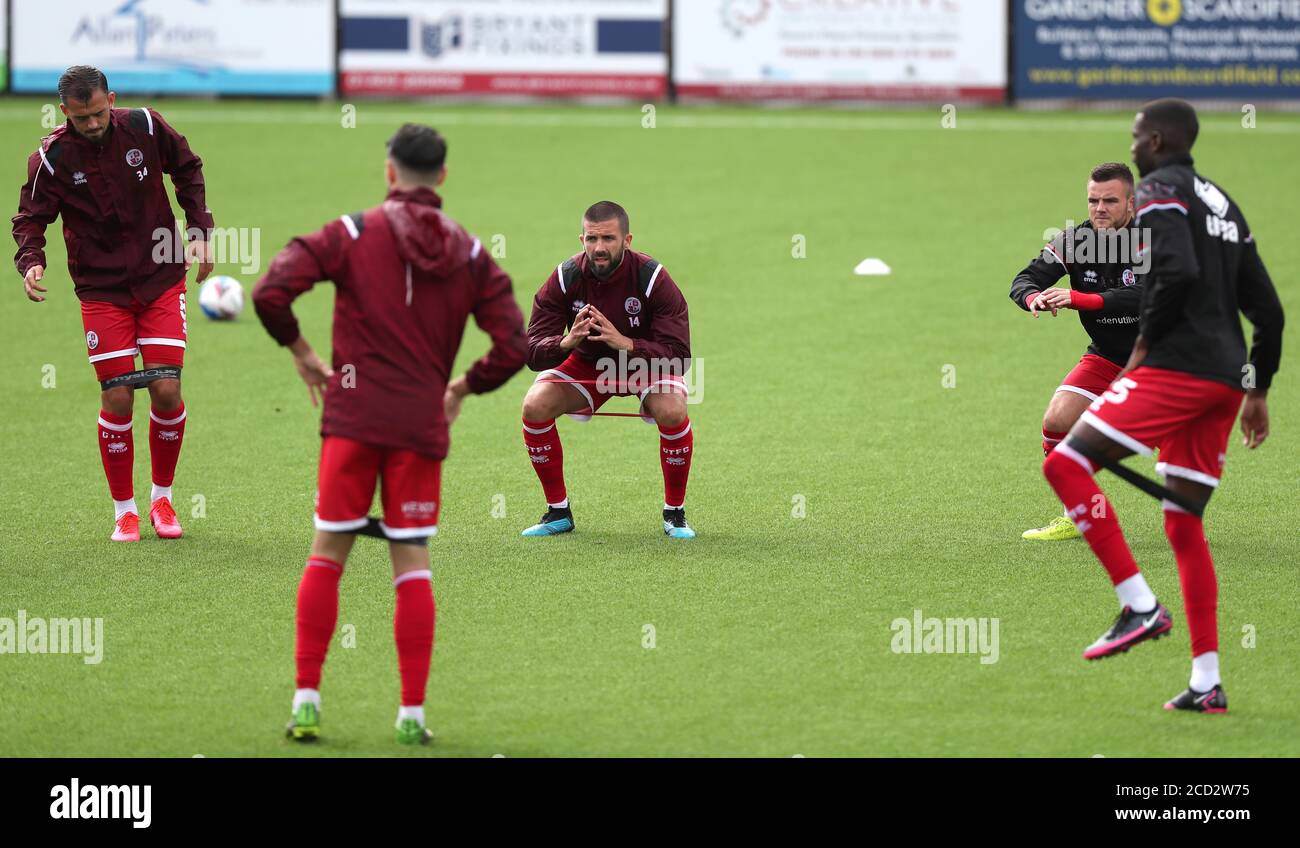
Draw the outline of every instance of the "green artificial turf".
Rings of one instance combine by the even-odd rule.
[[[202,156],[217,225],[259,229],[262,268],[290,237],[382,199],[383,141],[406,119],[439,125],[451,143],[445,209],[503,255],[524,312],[548,272],[578,248],[579,215],[595,199],[615,199],[629,208],[635,247],[662,260],[690,302],[693,353],[705,363],[704,400],[690,409],[697,442],[687,505],[699,538],[685,543],[663,538],[656,432],[631,418],[560,423],[577,532],[548,540],[518,536],[545,508],[519,432],[520,402],[532,375],[523,372],[495,394],[467,400],[444,471],[440,534],[430,543],[439,616],[427,711],[437,744],[408,753],[392,743],[398,690],[386,548],[360,539],[343,577],[340,626],[325,668],[322,742],[299,748],[282,738],[293,686],[293,601],[311,533],[318,418],[289,360],[248,311],[233,323],[208,322],[193,308],[183,388],[189,416],[175,494],[185,539],[110,545],[112,515],[94,436],[97,395],[57,223],[50,231],[47,303],[29,304],[13,271],[0,293],[0,396],[7,402],[0,418],[0,615],[103,618],[104,661],[93,666],[72,655],[0,654],[0,756],[605,756],[1300,756],[1297,490],[1300,366],[1292,329],[1270,400],[1273,435],[1258,452],[1232,441],[1223,486],[1205,516],[1220,579],[1220,654],[1232,712],[1215,717],[1165,713],[1160,704],[1186,686],[1190,659],[1176,571],[1155,501],[1101,475],[1151,585],[1176,616],[1173,636],[1099,664],[1080,657],[1118,611],[1104,572],[1083,542],[1029,544],[1019,537],[1060,510],[1041,474],[1040,416],[1054,389],[1087,341],[1072,314],[1033,321],[1006,298],[1011,277],[1041,248],[1044,229],[1085,218],[1084,183],[1093,164],[1128,158],[1129,114],[959,111],[957,128],[942,129],[940,111],[874,112],[660,108],[650,129],[639,105],[594,108],[357,103],[356,127],[344,127],[339,104],[153,101]],[[1250,131],[1232,115],[1205,116],[1196,162],[1242,203],[1294,324],[1300,244],[1292,234],[1300,117],[1262,113]],[[891,621],[923,616],[998,619],[999,655],[894,653]],[[39,99],[0,99],[0,147],[12,204],[42,130]],[[297,303],[307,338],[327,351],[332,290],[326,283]],[[147,400],[136,404],[136,495],[148,499]],[[458,368],[483,353],[487,337],[469,328]],[[883,258],[891,276],[854,276],[864,257]],[[250,288],[259,275],[220,265]]]

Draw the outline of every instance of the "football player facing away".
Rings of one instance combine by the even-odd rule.
[[[80,303],[88,357],[102,386],[97,440],[115,512],[112,541],[139,541],[139,511],[134,498],[134,445],[132,424],[135,386],[146,383],[151,400],[149,436],[152,483],[149,517],[159,538],[179,538],[183,533],[173,507],[172,487],[186,426],[187,412],[181,395],[180,374],[187,342],[186,271],[197,260],[196,282],[202,282],[213,269],[208,242],[214,221],[206,203],[202,162],[178,133],[152,108],[114,108],[115,98],[102,71],[88,66],[70,66],[57,83],[61,109],[68,121],[46,137],[27,161],[27,177],[12,224],[18,248],[15,260],[27,297],[37,303],[45,301],[45,229],[61,215],[69,269]],[[169,174],[178,202],[185,213],[189,242],[179,250],[179,235],[162,175]],[[144,373],[136,371],[136,355],[143,359]],[[178,249],[157,251],[158,246],[178,245]]]
[[[316,232],[294,239],[277,255],[252,294],[257,314],[272,337],[289,349],[314,403],[323,392],[322,439],[314,539],[298,590],[296,622],[296,687],[288,736],[307,742],[320,734],[320,674],[337,621],[340,580],[357,531],[388,539],[396,601],[394,629],[402,691],[395,732],[399,743],[426,743],[431,739],[423,709],[435,631],[435,606],[427,541],[438,529],[441,463],[449,448],[449,426],[459,414],[464,396],[495,390],[524,366],[526,354],[523,320],[508,278],[480,242],[443,212],[435,188],[445,181],[446,142],[434,129],[407,123],[389,140],[386,170],[388,193],[382,205],[338,218]],[[332,367],[323,363],[303,336],[291,308],[293,300],[323,280],[333,280],[336,292],[332,337]],[[493,340],[490,351],[454,380],[450,373],[470,315]],[[378,480],[384,518],[377,522],[367,518]]]
[[[536,293],[528,330],[528,367],[541,373],[526,395],[522,404],[523,435],[528,455],[539,478],[548,507],[539,523],[524,530],[523,536],[546,536],[572,531],[575,525],[563,474],[563,450],[555,419],[563,413],[585,421],[612,396],[639,396],[641,417],[658,425],[661,467],[664,481],[663,532],[672,538],[691,539],[696,534],[686,521],[684,502],[695,441],[687,411],[687,391],[683,377],[690,364],[688,307],[682,293],[667,271],[649,255],[633,251],[628,215],[621,205],[604,200],[589,207],[582,217],[582,251],[561,263]]]
[[[1165,708],[1220,714],[1228,709],[1217,656],[1217,580],[1200,513],[1220,482],[1230,434],[1240,408],[1244,445],[1256,449],[1269,434],[1266,395],[1280,359],[1284,313],[1241,208],[1219,187],[1196,172],[1190,152],[1198,132],[1197,114],[1187,102],[1167,98],[1149,103],[1135,117],[1132,152],[1142,178],[1137,190],[1137,222],[1150,230],[1150,267],[1141,306],[1140,336],[1122,375],[1080,418],[1067,437],[1046,459],[1044,473],[1114,583],[1122,610],[1111,628],[1083,652],[1086,659],[1106,658],[1170,631],[1173,620],[1140,573],[1111,505],[1092,478],[1100,464],[1159,449],[1157,469],[1170,491],[1193,510],[1164,499],[1164,526],[1177,562],[1193,657],[1189,688],[1165,703]],[[1238,311],[1252,322],[1255,334],[1248,359]]]
[[[1034,318],[1044,311],[1056,316],[1061,309],[1075,309],[1091,341],[1084,355],[1058,386],[1044,414],[1042,425],[1042,446],[1045,456],[1061,441],[1082,412],[1115,380],[1132,350],[1138,333],[1138,309],[1141,297],[1140,279],[1132,267],[1138,247],[1138,231],[1134,224],[1134,178],[1127,164],[1103,163],[1092,169],[1087,184],[1088,221],[1061,232],[1012,280],[1010,298]],[[1045,526],[1023,532],[1024,539],[1050,541],[1079,538],[1078,530],[1068,516],[1059,515]],[[1070,288],[1052,288],[1062,276],[1068,276]]]

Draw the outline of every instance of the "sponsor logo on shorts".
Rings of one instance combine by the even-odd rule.
[[[410,518],[426,518],[433,515],[436,511],[438,504],[434,501],[406,501],[401,504],[401,511],[404,516]]]
[[[85,172],[77,171],[73,175],[74,181],[74,185],[83,185],[87,183]]]
[[[127,443],[120,441],[111,442],[108,446],[108,453],[123,453],[127,451]]]
[[[89,350],[94,350],[98,347],[99,341],[97,334],[93,331],[88,331],[86,334],[86,342]]]
[[[575,300],[572,306],[572,310],[575,312],[581,311],[586,305],[584,301],[580,299]]]
[[[142,152],[137,148],[133,148],[128,150],[125,156],[126,163],[131,167],[137,167],[142,164],[144,158]]]
[[[641,310],[641,303],[637,297],[630,297],[625,300],[625,310],[628,315],[637,315]]]

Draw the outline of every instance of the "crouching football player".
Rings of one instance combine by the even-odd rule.
[[[270,334],[289,349],[315,404],[318,392],[325,393],[314,539],[298,591],[296,625],[296,687],[288,733],[295,740],[310,741],[320,733],[320,675],[338,615],[339,583],[357,532],[388,539],[396,601],[394,629],[402,689],[395,734],[399,743],[428,743],[423,706],[435,632],[435,606],[427,541],[438,529],[441,463],[448,451],[448,425],[457,418],[464,396],[495,390],[525,365],[526,350],[522,319],[509,279],[479,242],[442,211],[435,189],[445,181],[445,142],[432,128],[406,124],[389,141],[386,171],[389,192],[381,206],[342,216],[315,233],[294,239],[274,260],[252,294],[257,313]],[[333,280],[336,289],[331,368],[313,352],[291,310],[293,300],[322,280]],[[492,337],[492,349],[461,376],[451,380],[450,372],[470,315]],[[381,490],[383,519],[368,517],[377,482]]]
[[[1087,186],[1088,221],[1059,233],[1013,280],[1010,295],[1014,302],[1036,319],[1041,311],[1056,315],[1060,309],[1075,309],[1091,341],[1084,355],[1062,381],[1048,405],[1042,421],[1042,447],[1045,455],[1056,447],[1089,404],[1097,399],[1117,376],[1133,348],[1137,334],[1141,284],[1133,266],[1139,246],[1134,217],[1134,179],[1129,167],[1120,163],[1105,163],[1093,168]],[[1023,539],[1052,541],[1079,538],[1079,532],[1068,516],[1059,515],[1045,526],[1023,532]],[[1062,276],[1068,276],[1070,288],[1052,288]]]
[[[592,205],[583,216],[581,241],[585,250],[559,264],[536,294],[528,331],[529,367],[541,373],[522,401],[523,437],[530,460],[540,480],[548,507],[539,523],[524,530],[523,536],[546,536],[572,531],[575,525],[563,475],[563,450],[555,419],[562,413],[586,421],[612,396],[639,396],[642,417],[658,425],[664,491],[663,532],[672,538],[689,539],[696,535],[685,518],[684,501],[695,441],[687,411],[687,391],[683,376],[690,363],[688,306],[676,283],[654,258],[632,250],[627,212],[617,204],[606,200]]]

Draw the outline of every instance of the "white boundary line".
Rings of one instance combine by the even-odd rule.
[[[824,130],[860,132],[864,130],[923,132],[940,130],[940,115],[920,111],[904,115],[838,115],[832,112],[773,113],[760,106],[730,114],[707,114],[709,107],[661,107],[656,120],[658,129]],[[472,107],[459,111],[425,111],[428,105],[416,100],[405,110],[393,110],[390,102],[370,108],[363,101],[358,107],[358,118],[378,124],[396,124],[416,118],[435,125],[454,126],[558,127],[571,126],[642,129],[640,108],[592,107],[586,110],[557,111],[546,104],[521,106],[511,111],[478,110]],[[1104,120],[1078,120],[1076,113],[1063,113],[1049,117],[1040,112],[1023,116],[981,117],[972,106],[954,132],[1051,132],[1125,134],[1131,118],[1126,115]],[[172,124],[214,123],[265,124],[314,124],[339,126],[340,112],[333,110],[280,111],[272,103],[265,109],[214,109],[197,111],[185,106],[167,112]],[[0,107],[0,122],[39,124],[39,108],[10,106]],[[1287,120],[1262,124],[1248,131],[1253,134],[1300,135],[1300,121]],[[1201,135],[1244,131],[1237,121],[1206,121],[1201,124]]]

